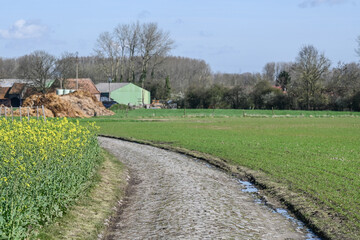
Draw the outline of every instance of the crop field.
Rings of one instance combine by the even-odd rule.
[[[282,112],[274,111],[259,111],[252,116],[246,111],[244,116],[243,110],[187,110],[184,117],[184,110],[150,110],[130,110],[126,118],[126,112],[122,111],[111,117],[96,119],[102,134],[149,141],[171,146],[180,147],[205,153],[224,159],[236,165],[243,166],[265,175],[302,199],[298,207],[308,221],[329,236],[335,237],[344,236],[351,238],[360,235],[360,150],[359,146],[360,138],[360,119],[358,113],[331,112],[304,112],[286,111]],[[288,194],[285,199],[291,199],[292,194]],[[305,209],[316,209],[310,211]]]
[[[0,145],[0,239],[24,239],[35,229],[50,222],[56,217],[60,217],[69,206],[87,186],[88,181],[94,173],[95,167],[99,165],[99,148],[96,137],[96,128],[93,123],[81,125],[77,122],[70,122],[66,119],[57,119],[49,120],[45,123],[34,119],[12,122],[1,118],[0,123],[0,134],[1,138]]]

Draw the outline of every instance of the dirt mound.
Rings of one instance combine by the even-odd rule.
[[[95,96],[88,92],[82,91],[77,91],[66,95],[60,96],[55,93],[51,93],[38,95],[32,95],[25,99],[22,106],[25,107],[24,111],[24,115],[28,113],[26,107],[39,106],[43,105],[45,109],[45,113],[47,117],[79,117],[106,116],[113,115],[114,113],[104,107],[102,103],[97,100]],[[36,116],[36,109],[31,109],[30,116]],[[39,110],[42,114],[41,108]]]

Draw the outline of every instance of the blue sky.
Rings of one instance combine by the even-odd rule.
[[[113,30],[116,25],[137,22],[157,22],[160,28],[169,32],[176,44],[176,48],[172,50],[171,55],[203,59],[210,65],[213,72],[241,73],[246,72],[261,72],[264,65],[268,62],[294,61],[301,47],[310,43],[326,55],[336,66],[337,61],[350,62],[360,60],[354,50],[357,46],[356,38],[360,35],[360,0],[176,0],[76,0],[1,0],[0,31],[0,57],[15,57],[28,54],[35,50],[44,50],[57,56],[64,52],[79,52],[79,55],[92,55],[96,40],[101,32]]]

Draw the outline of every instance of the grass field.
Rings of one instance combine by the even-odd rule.
[[[291,201],[292,195],[288,193],[285,199],[299,204],[298,209],[308,220],[328,236],[334,238],[343,237],[352,239],[360,235],[360,151],[359,147],[360,137],[360,122],[359,113],[329,112],[283,111],[257,111],[251,112],[240,110],[186,110],[184,118],[184,110],[154,110],[138,110],[126,112],[118,112],[115,116],[96,119],[98,125],[102,134],[145,140],[172,146],[180,147],[205,153],[225,159],[236,165],[243,166],[268,176],[270,180],[279,184],[303,200]]]

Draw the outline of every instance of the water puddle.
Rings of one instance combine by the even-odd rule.
[[[315,233],[305,226],[305,224],[301,221],[291,216],[287,210],[282,208],[279,208],[273,209],[266,205],[266,203],[259,198],[258,195],[257,195],[253,193],[258,193],[258,189],[251,183],[247,181],[243,181],[239,180],[237,181],[244,187],[241,191],[248,193],[252,193],[254,197],[254,202],[258,204],[262,204],[270,209],[272,212],[280,214],[284,217],[289,220],[296,225],[298,230],[305,231],[306,233],[306,240],[321,240]]]
[[[258,191],[258,190],[254,185],[247,181],[243,181],[239,180],[240,184],[246,188],[242,189],[242,192],[253,193],[259,192]]]

